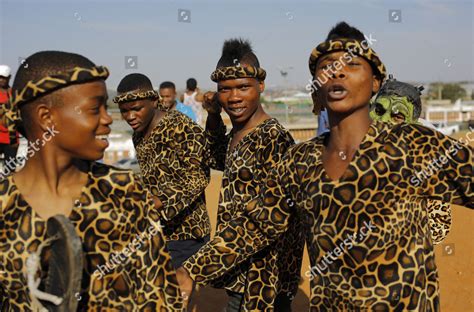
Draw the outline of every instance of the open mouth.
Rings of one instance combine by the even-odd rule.
[[[136,129],[140,127],[140,124],[138,123],[134,123],[132,124],[128,124],[130,125],[132,129]]]
[[[102,135],[97,135],[96,134],[95,139],[100,141],[104,144],[105,148],[108,147],[109,143],[108,139],[108,135],[106,134]]]
[[[245,111],[246,108],[244,107],[229,107],[228,110],[236,114],[239,114]]]
[[[328,93],[330,100],[341,100],[347,96],[348,92],[344,86],[340,84],[335,84],[331,86],[330,86],[328,90]]]
[[[96,139],[107,140],[108,140],[108,135],[96,135]]]
[[[108,143],[108,135],[96,135],[95,138],[99,140],[107,141]]]

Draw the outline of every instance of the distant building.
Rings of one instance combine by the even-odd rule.
[[[464,101],[458,100],[453,104],[449,105],[450,101],[448,99],[446,104],[445,100],[437,100],[435,101],[428,101],[427,105],[424,108],[424,114],[426,120],[432,123],[441,123],[445,124],[452,123],[458,123],[469,122],[470,120],[474,120],[474,101]]]
[[[304,124],[290,125],[286,125],[285,128],[289,130],[296,143],[298,143],[306,141],[316,136],[317,125],[317,121],[314,122],[316,123]]]
[[[426,105],[429,106],[451,106],[452,104],[451,100],[447,99],[434,99],[432,100],[427,100],[427,101]]]
[[[126,135],[118,134],[109,134],[109,146],[106,150],[104,156],[104,163],[111,164],[125,158],[135,158],[135,151],[131,137]]]
[[[297,92],[291,95],[274,98],[271,100],[274,102],[282,102],[286,104],[293,104],[306,103],[312,101],[311,96],[307,93],[301,92]]]

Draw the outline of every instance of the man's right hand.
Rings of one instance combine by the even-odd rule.
[[[216,92],[208,91],[203,96],[204,100],[202,105],[205,110],[210,114],[220,114],[222,110],[222,107],[219,102],[217,98],[217,94]]]

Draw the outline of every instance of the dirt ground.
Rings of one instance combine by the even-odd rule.
[[[453,222],[451,231],[443,243],[435,247],[436,261],[439,273],[441,311],[454,312],[461,312],[474,311],[474,270],[474,239],[473,235],[474,223],[474,211],[463,207],[452,206]],[[227,299],[224,291],[214,289],[210,287],[205,287],[195,294],[190,311],[197,312],[220,312],[224,309]],[[308,312],[309,302],[309,279],[303,275],[309,264],[309,260],[305,252],[302,268],[302,282],[298,293],[293,302],[293,312]],[[221,176],[220,172],[213,172],[211,182],[206,191],[208,207],[213,230],[215,227],[216,216]]]

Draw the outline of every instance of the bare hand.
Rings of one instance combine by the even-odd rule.
[[[209,114],[220,114],[222,110],[222,108],[217,98],[217,93],[215,92],[209,91],[204,94],[203,97],[204,98],[202,106]]]
[[[187,307],[190,298],[193,291],[194,286],[194,282],[186,270],[182,267],[181,267],[176,270],[176,274],[178,282],[180,287],[181,293],[183,298],[184,306]]]
[[[159,198],[156,196],[152,195],[152,198],[154,202],[155,207],[157,210],[163,207],[163,205]]]

